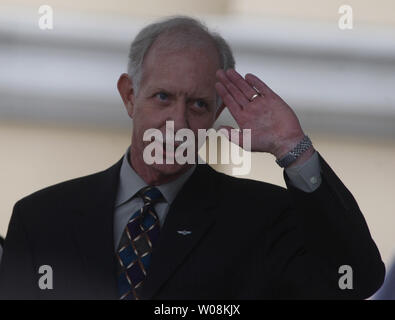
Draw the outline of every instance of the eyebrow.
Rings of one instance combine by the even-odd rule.
[[[203,95],[201,96],[190,96],[189,99],[190,99],[199,100],[197,99],[205,100],[211,102],[213,101],[213,99],[207,96]],[[153,87],[149,89],[151,90],[149,91],[153,92],[158,91],[162,91],[166,93],[173,94],[170,91],[170,90],[162,88],[163,87]]]

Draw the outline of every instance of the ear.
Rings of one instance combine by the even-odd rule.
[[[117,83],[117,87],[124,104],[125,107],[130,118],[133,118],[134,104],[134,98],[135,98],[134,94],[132,81],[128,75],[129,74],[123,73],[120,77]]]
[[[225,105],[223,101],[220,106],[219,105],[217,112],[216,110],[215,121],[216,121],[226,106]]]

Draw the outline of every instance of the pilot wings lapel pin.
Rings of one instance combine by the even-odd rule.
[[[192,231],[186,230],[178,230],[177,233],[183,235],[183,236],[188,235],[192,233]]]

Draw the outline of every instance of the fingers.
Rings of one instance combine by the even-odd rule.
[[[250,101],[242,90],[242,89],[237,81],[230,81],[236,78],[234,74],[232,79],[228,77],[227,73],[223,72],[225,71],[221,69],[216,72],[217,77],[223,85],[229,92],[236,102],[244,108],[245,108]],[[244,87],[249,86],[245,81]],[[239,80],[241,79],[236,79]]]
[[[234,69],[228,69],[226,72],[222,69],[217,70],[216,75],[219,81],[215,85],[218,92],[222,98],[225,104],[236,119],[238,114],[251,102],[251,99],[257,92],[263,96],[273,95],[274,93],[267,85],[256,76],[250,73],[246,74],[245,79]]]
[[[249,85],[253,86],[264,96],[270,95],[270,94],[274,92],[262,81],[257,77],[254,75],[250,73],[246,74],[245,78]]]
[[[255,89],[236,71],[233,69],[227,69],[226,74],[233,84],[237,86],[243,93],[245,97],[250,101],[251,97],[257,93]]]
[[[242,110],[241,106],[237,103],[233,97],[221,82],[217,82],[215,85],[216,90],[223,100],[224,103],[228,108],[234,118],[237,119],[239,115]]]

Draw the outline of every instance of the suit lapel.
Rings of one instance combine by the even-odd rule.
[[[206,164],[202,165],[198,165],[195,171],[179,193],[170,208],[160,235],[158,243],[152,255],[150,268],[146,279],[140,293],[143,299],[152,299],[161,287],[171,276],[182,263],[185,259],[190,251],[194,248],[209,230],[215,221],[214,216],[214,206],[216,205],[215,190],[215,171]],[[184,235],[178,231],[186,231],[191,233]]]
[[[109,298],[117,298],[115,258],[114,252],[113,233],[113,218],[115,198],[117,190],[119,177],[119,172],[122,161],[122,159],[110,168],[92,177],[85,187],[88,192],[83,194],[79,202],[83,203],[81,210],[75,221],[74,230],[74,236],[80,251],[83,261],[85,269],[85,276],[84,283],[87,283],[87,297],[92,298],[92,292],[98,299]]]
[[[214,210],[216,203],[216,173],[206,164],[196,166],[196,170],[188,180],[171,205],[156,248],[152,257],[150,269],[141,292],[142,299],[151,299],[165,283],[182,263],[190,252],[201,240],[208,231],[215,221]],[[92,292],[97,299],[118,299],[116,276],[116,260],[114,250],[113,221],[115,200],[119,179],[119,173],[122,162],[122,158],[112,167],[92,177],[83,190],[90,190],[77,201],[82,204],[74,224],[74,237],[80,252],[85,269],[86,297],[92,299]],[[185,235],[178,232],[184,230],[192,233]]]

